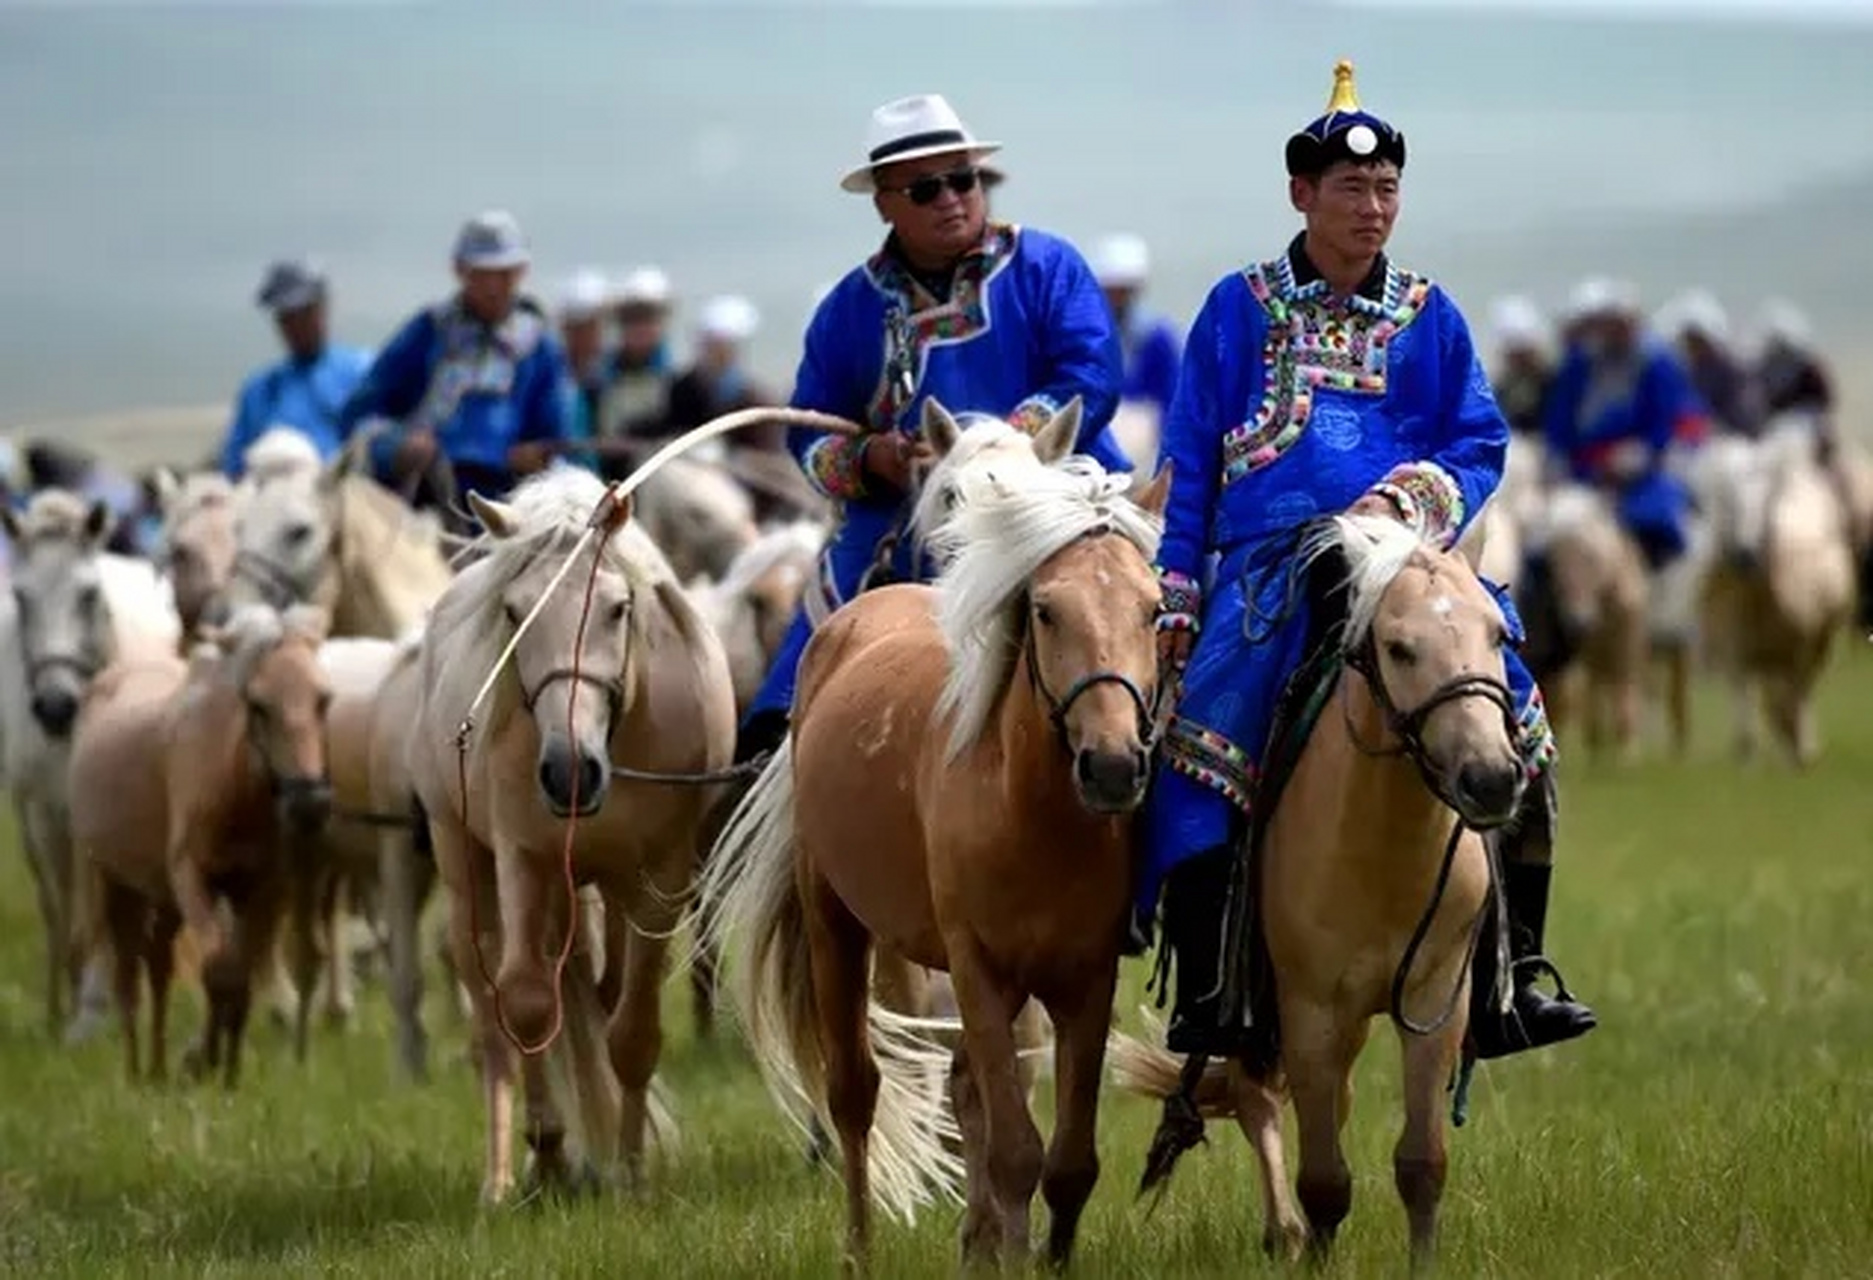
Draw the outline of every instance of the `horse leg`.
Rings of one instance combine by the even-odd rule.
[[[323,884],[329,877],[320,865],[327,858],[327,851],[321,842],[303,851],[313,856],[294,866],[290,873],[289,899],[291,916],[288,933],[292,950],[292,984],[296,991],[293,1027],[295,1061],[303,1066],[307,1058],[309,1046],[309,1026],[320,959],[316,923]]]
[[[987,1117],[965,1044],[959,1044],[953,1053],[950,1077],[951,1104],[961,1133],[966,1184],[966,1206],[959,1236],[961,1252],[965,1259],[993,1255],[999,1229],[990,1172],[987,1164],[988,1142]]]
[[[123,1037],[127,1078],[134,1084],[139,1075],[137,1017],[139,998],[139,980],[147,942],[144,929],[146,905],[138,895],[122,886],[110,882],[105,889],[104,913],[112,936],[115,959],[115,995]]]
[[[40,805],[16,799],[16,821],[28,866],[32,876],[44,934],[45,951],[44,996],[48,1034],[56,1036],[65,1025],[65,998],[68,982],[65,965],[69,927],[55,872],[49,860],[49,853],[39,820]]]
[[[1409,1227],[1411,1260],[1415,1269],[1430,1264],[1434,1248],[1439,1204],[1445,1183],[1448,1164],[1445,1124],[1444,1089],[1455,1067],[1463,1035],[1462,1022],[1454,1017],[1445,1027],[1427,1037],[1401,1033],[1405,1121],[1393,1156],[1395,1184],[1405,1208]],[[1457,1008],[1467,1008],[1467,994],[1459,996]]]
[[[1688,644],[1674,641],[1667,648],[1664,656],[1667,678],[1667,695],[1674,751],[1681,758],[1688,753],[1690,742],[1690,656]]]
[[[1045,1151],[1021,1090],[1012,1022],[1025,996],[996,979],[970,937],[947,938],[952,980],[963,1027],[963,1036],[986,1114],[987,1164],[1000,1232],[995,1260],[1026,1254],[1030,1247],[1030,1206],[1043,1171]],[[1060,1081],[1066,1082],[1065,1054],[1061,1054]]]
[[[327,944],[324,1013],[328,1026],[341,1029],[348,1024],[355,1009],[352,954],[349,941],[350,927],[358,895],[352,892],[353,879],[349,869],[341,866],[327,879],[319,909]]]
[[[478,924],[489,942],[499,945],[504,930],[490,851],[459,826],[441,823],[432,815],[429,819],[436,859],[451,898],[448,923],[454,971],[467,979],[473,1034],[480,1047],[482,1084],[488,1124],[481,1203],[491,1207],[504,1202],[515,1188],[512,1158],[513,1116],[513,1080],[518,1056],[506,1036],[496,1010],[493,991],[483,978],[482,939],[475,930]]]
[[[175,942],[181,926],[180,915],[172,907],[160,906],[154,909],[146,961],[151,994],[150,1081],[160,1082],[166,1079],[167,1023],[170,991],[175,965]]]
[[[1050,1211],[1048,1259],[1052,1266],[1064,1268],[1070,1260],[1081,1215],[1100,1174],[1095,1135],[1099,1092],[1117,975],[1116,956],[1087,991],[1077,993],[1071,1001],[1046,1004],[1056,1029],[1055,1127],[1046,1152],[1042,1174],[1042,1192]],[[1016,1066],[1016,1093],[1026,1111],[1028,1089]]]
[[[820,1052],[826,1068],[827,1108],[841,1143],[844,1165],[848,1223],[845,1264],[847,1272],[869,1269],[870,1219],[869,1186],[869,1142],[881,1077],[870,1046],[868,1001],[870,936],[825,882],[814,881],[802,895]]]
[[[1297,1191],[1310,1231],[1310,1247],[1317,1260],[1329,1254],[1337,1229],[1351,1208],[1352,1179],[1341,1145],[1341,1133],[1350,1114],[1352,1099],[1351,1068],[1365,1037],[1365,1024],[1344,1018],[1329,1006],[1283,1000],[1280,1013],[1284,1044],[1283,1061],[1294,1103],[1301,1152]]]
[[[653,921],[646,932],[628,928],[625,945],[620,996],[612,1008],[607,1035],[610,1063],[622,1093],[617,1152],[621,1155],[626,1186],[634,1191],[643,1187],[645,1146],[650,1113],[650,1088],[663,1046],[660,995],[668,950],[667,930]],[[626,913],[620,908],[606,913],[623,919]]]
[[[240,1060],[256,977],[271,957],[277,957],[280,925],[285,914],[287,887],[283,876],[276,875],[262,879],[248,895],[237,913],[235,929],[236,944],[226,997],[224,1088],[231,1091],[238,1083]]]
[[[554,1028],[555,1019],[564,1015],[546,962],[544,937],[548,920],[565,919],[568,928],[576,927],[577,900],[561,903],[557,887],[541,875],[536,865],[518,849],[497,850],[494,861],[501,929],[501,955],[494,979],[498,1005],[507,1027],[523,1046],[538,1046]]]
[[[417,857],[410,835],[406,831],[385,829],[378,834],[379,870],[384,915],[389,944],[389,993],[397,1025],[398,1056],[409,1077],[419,1082],[427,1080],[427,1040],[421,1013],[423,990],[420,928],[421,906],[436,876],[433,865]]]
[[[1253,1079],[1238,1062],[1230,1063],[1231,1088],[1238,1126],[1255,1153],[1262,1181],[1264,1221],[1263,1248],[1270,1257],[1286,1262],[1297,1261],[1308,1239],[1308,1229],[1290,1188],[1282,1133],[1281,1094],[1278,1081]]]

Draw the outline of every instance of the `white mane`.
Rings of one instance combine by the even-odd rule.
[[[800,519],[765,531],[760,539],[738,552],[716,588],[722,596],[731,597],[742,594],[779,564],[798,558],[810,560],[819,554],[827,533],[825,525],[818,520]]]
[[[947,756],[953,760],[980,737],[1013,672],[1023,625],[1021,604],[1029,578],[1049,559],[1075,541],[1096,531],[1109,530],[1129,540],[1148,560],[1156,556],[1163,522],[1125,497],[1131,476],[1108,474],[1090,459],[1071,459],[1057,468],[1038,468],[1007,484],[982,474],[964,492],[950,519],[931,534],[933,546],[945,566],[935,585],[939,592],[938,623],[950,654],[950,669],[937,705],[937,715],[954,715]]]
[[[971,477],[983,474],[1004,476],[1044,465],[1034,451],[1033,437],[1004,420],[985,414],[970,413],[957,416],[957,425],[962,428],[949,452],[932,467],[923,481],[908,525],[914,536],[928,540],[953,512],[959,496],[959,488],[968,484]]]
[[[1308,536],[1298,554],[1303,566],[1335,546],[1347,556],[1347,624],[1342,646],[1348,650],[1363,642],[1371,633],[1381,601],[1390,586],[1419,553],[1435,550],[1419,529],[1387,516],[1343,515],[1333,517]]]

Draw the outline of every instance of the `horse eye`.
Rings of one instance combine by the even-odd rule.
[[[611,619],[613,623],[622,623],[628,614],[629,606],[627,601],[619,601],[611,608]]]
[[[100,592],[98,587],[92,585],[81,589],[78,602],[81,608],[87,612],[95,611],[100,604]]]
[[[312,535],[313,530],[311,525],[307,523],[296,523],[287,529],[285,535],[286,540],[290,545],[297,546],[307,541]]]
[[[247,707],[250,717],[257,720],[265,720],[267,716],[267,709],[264,704],[256,700],[248,700]]]
[[[1037,603],[1034,610],[1035,616],[1038,623],[1045,626],[1051,626],[1055,620],[1050,607],[1043,603]]]
[[[504,606],[503,611],[508,622],[513,626],[518,627],[521,621],[521,612],[514,606],[510,604]]]
[[[1408,644],[1402,641],[1394,640],[1386,643],[1386,654],[1392,661],[1402,666],[1410,666],[1416,661],[1416,654]]]
[[[317,715],[323,720],[328,714],[333,701],[331,693],[321,693],[317,700]]]

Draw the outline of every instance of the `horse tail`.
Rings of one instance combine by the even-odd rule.
[[[739,935],[744,945],[725,985],[772,1097],[803,1135],[835,1132],[827,1103],[827,1071],[819,1040],[805,904],[795,877],[794,780],[790,741],[784,742],[727,822],[708,860],[699,889],[695,923],[697,947],[728,957],[727,938]],[[950,1053],[928,1037],[929,1021],[892,1014],[873,1001],[868,1011],[869,1039],[881,1078],[869,1147],[869,1176],[874,1195],[883,1208],[909,1222],[919,1206],[941,1196],[959,1200],[964,1171],[957,1155],[961,1136],[946,1102]]]
[[[1181,1090],[1185,1058],[1155,1043],[1116,1031],[1109,1034],[1107,1052],[1109,1079],[1121,1091],[1160,1101],[1170,1098]],[[1207,1064],[1193,1097],[1199,1113],[1205,1120],[1234,1118],[1235,1112],[1234,1096],[1225,1061],[1213,1060]]]

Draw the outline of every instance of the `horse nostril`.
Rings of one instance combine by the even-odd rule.
[[[1457,797],[1478,816],[1505,816],[1512,811],[1517,798],[1520,776],[1516,769],[1470,763],[1460,769],[1457,779]]]
[[[589,754],[582,754],[580,761],[579,794],[582,800],[587,801],[595,798],[601,793],[607,779],[607,772],[604,762]]]

